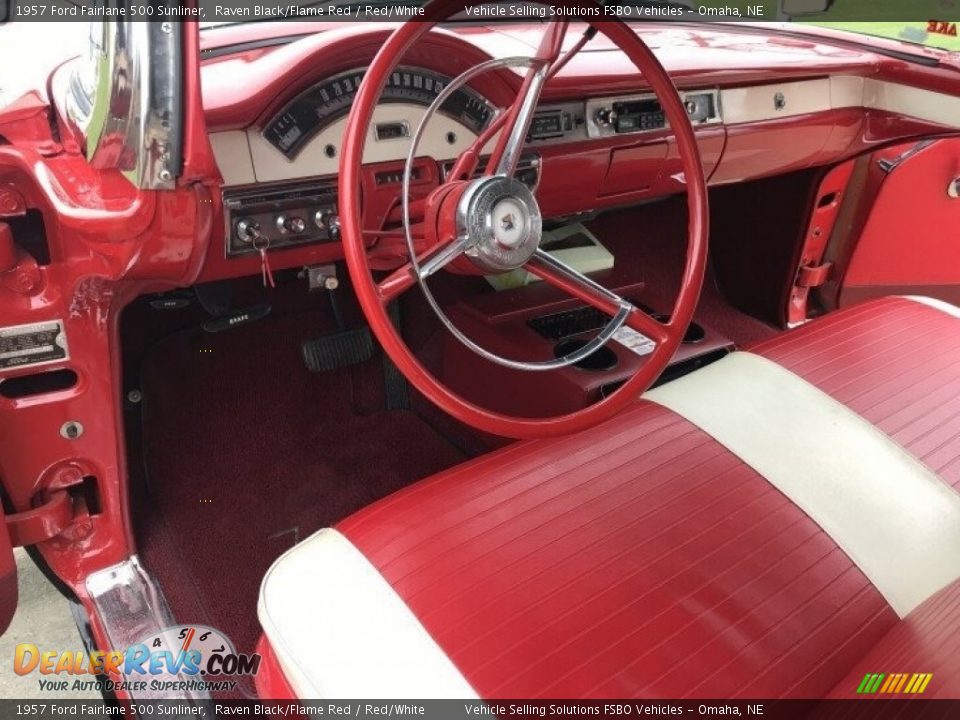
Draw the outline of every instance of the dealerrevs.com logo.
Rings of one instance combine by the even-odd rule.
[[[231,641],[221,632],[213,628],[195,625],[177,625],[148,636],[125,649],[91,653],[40,649],[35,644],[23,643],[16,646],[14,656],[14,670],[18,675],[39,674],[39,689],[52,691],[96,689],[121,690],[132,692],[148,690],[174,693],[199,690],[224,691],[235,689],[237,682],[229,677],[256,675],[261,659],[259,654],[237,653]],[[51,678],[68,675],[69,679]]]

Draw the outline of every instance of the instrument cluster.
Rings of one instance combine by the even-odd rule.
[[[288,158],[294,158],[317,133],[348,114],[366,70],[358,68],[331,77],[301,93],[279,112],[263,130],[263,135],[269,143]],[[390,76],[381,94],[380,103],[406,103],[427,108],[451,80],[447,76],[426,69],[413,67],[398,67]],[[439,112],[459,122],[476,134],[484,129],[495,113],[495,108],[482,96],[468,88],[461,88],[443,103]],[[393,140],[410,136],[413,129],[403,122],[379,124],[375,129],[377,140]]]

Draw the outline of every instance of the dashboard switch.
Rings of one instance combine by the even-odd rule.
[[[315,212],[313,219],[316,226],[322,230],[326,230],[331,241],[340,241],[340,223],[339,218],[334,209],[320,209]]]
[[[617,113],[613,110],[607,107],[601,107],[596,110],[594,117],[595,123],[600,127],[608,127],[614,124],[617,119]]]
[[[616,133],[622,133],[631,132],[640,128],[640,118],[632,115],[617,117],[616,126]]]
[[[306,229],[306,224],[302,217],[292,216],[279,215],[276,220],[277,229],[282,233],[289,232],[295,234],[303,233]]]
[[[238,221],[235,226],[237,237],[246,243],[252,243],[255,239],[261,235],[261,229],[259,223],[249,218],[243,218]]]
[[[330,218],[335,215],[337,205],[336,178],[327,178],[308,183],[300,182],[285,184],[260,185],[251,189],[225,190],[223,196],[226,236],[226,257],[233,257],[257,253],[259,245],[268,245],[272,250],[316,243],[335,242],[339,237],[339,226],[333,236],[330,231]]]
[[[340,223],[338,215],[330,213],[327,218],[326,225],[330,239],[334,241],[339,241],[341,238],[341,234]]]

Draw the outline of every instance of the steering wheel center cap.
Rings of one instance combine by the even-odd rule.
[[[527,208],[515,198],[509,197],[498,202],[494,207],[492,213],[492,222],[495,239],[503,246],[509,248],[516,248],[524,242],[528,216]]]
[[[526,263],[539,246],[542,233],[542,219],[536,199],[524,184],[512,178],[499,176],[478,179],[468,186],[457,205],[457,230],[460,236],[468,238],[469,244],[465,254],[485,273],[499,273],[511,271]]]

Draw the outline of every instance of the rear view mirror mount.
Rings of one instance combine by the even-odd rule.
[[[820,14],[828,11],[833,4],[833,0],[780,0],[781,15],[789,17],[798,17],[808,15]]]

